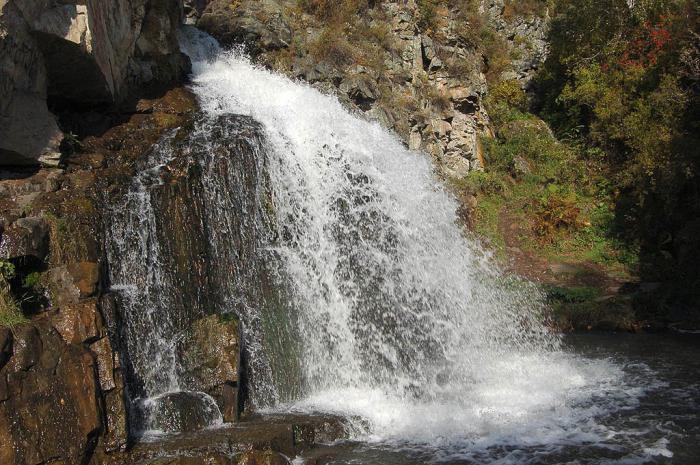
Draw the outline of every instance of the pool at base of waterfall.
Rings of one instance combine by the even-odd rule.
[[[360,419],[352,441],[340,441],[307,451],[295,459],[294,464],[362,465],[477,464],[525,465],[544,464],[571,464],[630,465],[655,464],[695,465],[700,458],[700,360],[697,356],[700,345],[700,336],[694,335],[576,334],[565,338],[565,349],[585,361],[619,367],[618,379],[598,394],[577,399],[577,392],[569,392],[568,405],[552,406],[548,412],[514,412],[515,405],[533,405],[540,393],[534,390],[527,395],[510,392],[508,397],[496,392],[503,408],[501,416],[476,405],[462,410],[440,408],[437,402],[432,406],[438,410],[430,414],[426,405],[386,405],[377,393],[340,393],[319,396],[285,408],[292,411],[329,411],[339,415],[344,411]],[[549,373],[542,367],[544,377],[554,384],[561,382],[557,373]]]

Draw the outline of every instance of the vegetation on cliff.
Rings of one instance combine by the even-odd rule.
[[[611,232],[628,244],[639,248],[639,276],[643,281],[660,283],[656,300],[642,309],[644,315],[667,318],[669,312],[681,311],[683,319],[691,317],[699,297],[700,270],[697,266],[700,249],[700,52],[700,4],[686,0],[661,0],[636,3],[631,9],[625,1],[607,0],[570,1],[559,0],[552,24],[551,35],[552,52],[539,81],[541,100],[537,108],[562,137],[566,135],[593,148],[591,160],[603,164],[612,189],[615,211]]]
[[[514,81],[492,82],[487,105],[497,137],[485,139],[487,165],[485,173],[473,172],[458,186],[478,195],[474,227],[502,249],[517,246],[548,261],[574,263],[621,281],[638,279],[644,284],[625,298],[633,301],[636,314],[631,319],[695,324],[700,273],[696,264],[700,249],[700,143],[698,139],[700,83],[700,7],[694,2],[678,0],[643,1],[630,8],[624,0],[557,1],[551,6],[550,55],[537,78],[529,99]],[[593,283],[595,290],[587,299],[574,298],[576,304],[598,300],[612,309],[601,297],[610,278]],[[550,293],[557,304],[571,300],[555,291]],[[513,223],[521,223],[514,234],[509,228]],[[598,312],[600,305],[589,306],[588,311]]]

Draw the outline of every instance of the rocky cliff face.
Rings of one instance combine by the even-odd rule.
[[[528,10],[523,7],[519,10],[515,7],[516,3],[499,0],[489,0],[482,3],[483,10],[496,31],[506,39],[511,48],[511,68],[504,73],[501,79],[517,79],[524,88],[528,88],[537,71],[543,64],[549,51],[547,36],[550,21],[549,12],[545,5],[536,5]]]
[[[490,133],[488,115],[483,103],[488,90],[487,74],[498,72],[497,79],[517,79],[526,88],[547,53],[545,38],[548,21],[546,11],[512,11],[511,3],[500,0],[477,2],[436,2],[435,9],[425,10],[428,2],[400,1],[377,2],[362,10],[344,10],[351,7],[339,6],[323,10],[323,2],[298,2],[290,0],[244,0],[233,3],[223,0],[187,1],[188,20],[226,44],[241,43],[263,64],[294,77],[303,79],[322,91],[336,94],[347,107],[396,131],[409,147],[432,153],[439,173],[448,178],[460,179],[473,169],[481,169],[484,163],[479,138]],[[498,69],[484,44],[489,33],[507,57],[497,57],[509,63]]]
[[[32,174],[18,171],[0,180],[0,264],[12,264],[15,273],[10,282],[10,290],[25,316],[25,321],[11,328],[0,328],[0,464],[67,463],[101,463],[106,454],[123,451],[129,436],[125,389],[125,372],[119,338],[119,314],[115,297],[107,287],[103,246],[103,193],[122,189],[134,173],[136,163],[165,132],[186,124],[192,116],[193,97],[179,89],[156,101],[141,100],[138,113],[124,116],[127,121],[112,128],[102,136],[85,139],[81,150],[68,158],[65,170],[44,169]],[[204,345],[202,351],[209,349],[207,360],[215,366],[217,351]]]
[[[60,144],[64,136],[48,106],[88,106],[119,102],[134,89],[171,82],[179,78],[186,67],[186,61],[179,52],[175,33],[181,21],[182,9],[178,0],[99,0],[54,2],[43,0],[1,0],[0,5],[0,141],[0,165],[58,165],[60,158]]]

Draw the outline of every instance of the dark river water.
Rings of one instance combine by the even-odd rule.
[[[628,465],[651,464],[700,465],[700,334],[579,334],[566,336],[565,349],[587,359],[601,360],[621,368],[628,391],[633,393],[624,402],[606,397],[608,393],[590,399],[585,411],[591,415],[578,418],[579,425],[569,425],[570,435],[555,434],[549,442],[539,433],[534,443],[524,436],[521,445],[517,440],[470,449],[468,445],[456,452],[453,446],[442,450],[434,445],[426,447],[413,443],[378,441],[341,442],[313,453],[321,464],[394,465],[414,465],[427,463],[458,464],[572,464]],[[303,463],[300,457],[296,463]]]

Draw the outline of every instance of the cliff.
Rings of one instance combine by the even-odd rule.
[[[176,32],[181,20],[182,8],[177,0],[134,0],[53,2],[41,0],[3,0],[0,4],[0,139],[0,165],[58,165],[61,157],[61,144],[64,136],[53,110],[101,105],[106,106],[121,102],[130,94],[145,87],[171,84],[179,79],[187,68],[187,59],[180,54],[176,39]]]

